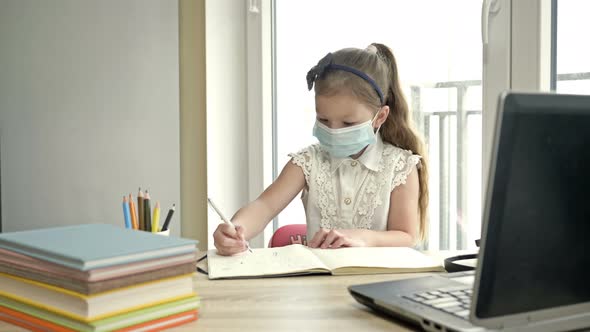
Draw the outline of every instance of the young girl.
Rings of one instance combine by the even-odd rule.
[[[268,223],[303,190],[301,198],[306,212],[308,246],[315,248],[333,248],[357,246],[412,246],[425,237],[426,227],[426,211],[428,199],[427,170],[422,142],[411,126],[410,114],[399,83],[396,61],[390,49],[384,45],[375,43],[364,49],[343,49],[325,56],[307,74],[308,89],[315,88],[316,122],[312,132],[319,142],[293,154],[277,179],[255,200],[240,209],[232,218],[235,228],[221,223],[214,233],[214,242],[219,254],[232,255],[247,250],[247,241],[262,231]]]

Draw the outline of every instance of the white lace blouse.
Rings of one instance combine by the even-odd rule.
[[[419,166],[420,156],[382,141],[381,137],[377,135],[377,142],[369,146],[361,156],[357,159],[346,158],[342,159],[331,158],[327,152],[318,144],[312,145],[296,153],[289,154],[293,163],[302,168],[305,177],[306,185],[301,196],[307,218],[307,236],[309,240],[320,228],[333,229],[359,229],[386,230],[390,204],[390,193],[398,186],[406,183],[407,177],[415,166]]]

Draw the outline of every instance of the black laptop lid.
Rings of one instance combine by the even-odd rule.
[[[590,302],[590,96],[581,96],[546,94],[507,94],[494,152],[496,164],[492,163],[485,215],[488,221],[475,316],[482,319],[586,302]]]

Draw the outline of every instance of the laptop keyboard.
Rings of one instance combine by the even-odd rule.
[[[471,303],[472,291],[471,287],[467,288],[457,288],[455,287],[451,289],[442,289],[425,292],[421,292],[403,296],[403,298],[443,311],[463,319],[468,320],[469,318],[470,307]]]

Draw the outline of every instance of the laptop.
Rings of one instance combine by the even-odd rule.
[[[349,292],[359,302],[382,313],[416,324],[426,331],[563,331],[590,328],[590,96],[505,92],[500,96],[483,218],[482,241],[475,271],[433,275],[393,281],[349,286]]]

